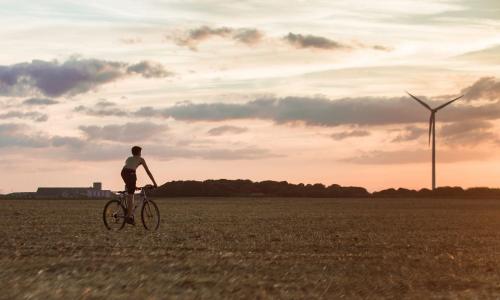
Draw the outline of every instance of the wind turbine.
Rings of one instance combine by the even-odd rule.
[[[435,115],[438,111],[464,96],[464,95],[449,101],[433,109],[427,104],[413,95],[408,92],[406,93],[410,96],[431,112],[429,123],[429,145],[431,141],[431,134],[432,136],[432,190],[434,191],[436,187],[435,160]]]

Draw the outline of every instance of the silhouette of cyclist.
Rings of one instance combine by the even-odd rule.
[[[131,148],[132,155],[126,159],[125,164],[121,172],[121,176],[125,183],[127,194],[127,209],[126,222],[130,224],[136,225],[132,215],[132,209],[134,205],[134,195],[136,188],[137,177],[136,176],[136,169],[141,165],[142,165],[153,183],[155,188],[157,187],[155,180],[146,163],[145,159],[141,157],[142,148],[138,146],[135,146]]]

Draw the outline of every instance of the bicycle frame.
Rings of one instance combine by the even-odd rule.
[[[146,187],[142,187],[136,188],[136,190],[140,190],[140,193],[134,194],[134,206],[132,210],[132,215],[134,215],[139,203],[143,205],[147,202],[148,202],[146,191],[149,188],[145,186]],[[118,192],[120,203],[126,208],[124,209],[128,209],[128,204],[126,200],[128,194],[125,192],[120,192],[122,191]],[[139,200],[138,198],[143,201],[138,202],[137,200]]]

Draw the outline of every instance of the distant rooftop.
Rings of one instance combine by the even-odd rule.
[[[37,196],[48,197],[104,197],[108,197],[112,194],[111,191],[106,190],[102,190],[102,183],[98,182],[94,182],[92,187],[38,187],[36,194]]]

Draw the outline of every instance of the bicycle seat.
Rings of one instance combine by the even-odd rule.
[[[126,191],[118,191],[115,193],[120,194],[125,194],[128,192]]]

